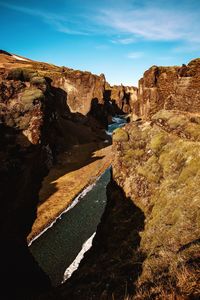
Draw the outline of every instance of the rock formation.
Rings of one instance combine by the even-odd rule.
[[[0,153],[1,161],[0,172],[1,176],[0,193],[2,204],[1,224],[0,229],[2,239],[1,256],[2,260],[1,267],[2,287],[1,294],[4,299],[35,299],[44,292],[51,290],[50,294],[53,298],[54,293],[51,289],[51,285],[48,278],[39,267],[29,252],[26,240],[36,216],[38,196],[42,181],[51,166],[56,160],[57,154],[68,149],[73,145],[82,143],[103,141],[106,137],[103,131],[106,116],[105,107],[103,102],[104,80],[103,76],[99,77],[90,73],[69,70],[67,71],[57,67],[46,64],[35,62],[22,58],[14,57],[8,53],[1,51],[0,56]],[[99,114],[92,108],[93,100],[98,102],[97,109],[103,107]],[[12,288],[10,288],[10,281],[12,281]],[[98,114],[98,119],[94,116]]]
[[[1,295],[3,299],[115,299],[123,299],[128,295],[133,295],[133,299],[197,299],[200,293],[199,280],[199,212],[200,194],[198,189],[200,178],[199,170],[200,152],[200,95],[199,91],[200,73],[200,59],[194,60],[186,66],[178,67],[153,67],[146,71],[139,84],[138,100],[136,89],[124,87],[107,87],[105,92],[105,77],[37,62],[0,51],[0,155],[1,159],[0,172],[1,176],[0,191],[2,209],[0,230],[2,239],[1,254],[1,280],[2,284]],[[113,162],[112,179],[107,188],[108,202],[91,249],[85,256],[78,269],[66,283],[53,290],[48,278],[29,254],[26,240],[36,215],[37,200],[42,180],[55,160],[57,155],[72,145],[105,139],[103,129],[113,111],[109,105],[108,101],[115,102],[115,112],[133,112],[142,118],[135,118],[123,128],[116,130],[113,136]]]
[[[40,188],[43,177],[47,174],[48,167],[52,160],[52,154],[47,132],[51,127],[51,103],[52,97],[50,93],[48,84],[44,77],[36,77],[33,83],[28,73],[19,74],[23,76],[23,80],[14,80],[13,75],[15,74],[1,70],[0,79],[0,149],[1,163],[0,170],[1,178],[0,187],[1,209],[2,209],[0,230],[2,239],[1,248],[1,283],[2,281],[1,295],[3,299],[21,299],[25,296],[30,295],[34,296],[45,291],[51,287],[48,277],[44,274],[28,251],[28,247],[26,243],[26,236],[30,232],[32,224],[36,216],[36,208],[38,192]]]
[[[151,121],[142,124],[141,121],[128,124],[125,128],[116,130],[113,137],[113,152],[115,156],[113,164],[113,179],[107,188],[108,198],[108,203],[95,237],[92,249],[87,253],[78,270],[60,289],[63,298],[86,299],[125,299],[125,295],[133,295],[133,299],[198,299],[199,293],[199,255],[200,251],[199,238],[199,212],[200,194],[198,189],[199,183],[199,158],[200,114],[195,114],[177,111],[161,110],[151,118]]]
[[[143,253],[144,258],[141,275],[137,281],[138,299],[143,299],[147,296],[151,298],[158,296],[162,300],[162,294],[169,298],[176,294],[185,297],[196,298],[199,292],[198,275],[200,246],[199,241],[199,212],[200,194],[198,189],[199,181],[199,150],[200,132],[199,113],[195,114],[183,112],[176,110],[169,111],[161,110],[151,117],[151,121],[142,124],[138,122],[130,124],[124,129],[118,130],[113,137],[114,141],[115,160],[113,164],[113,176],[116,182],[133,202],[145,215],[145,225],[144,230],[140,232],[141,241],[138,250]]]
[[[139,81],[138,96],[138,100],[133,110],[136,114],[141,116],[146,119],[154,114],[161,109],[177,109],[183,111],[195,112],[200,111],[200,95],[199,91],[200,69],[200,59],[196,59],[191,61],[188,65],[184,65],[181,67],[160,67],[154,66],[145,72],[143,78]]]
[[[122,86],[124,85],[116,86],[118,85],[111,86],[107,83],[106,82],[105,91],[105,98],[112,104],[113,114],[121,114],[125,113],[126,114],[131,112],[134,108],[135,104],[137,101],[137,95],[138,91],[136,87],[130,86]]]
[[[125,299],[127,295],[134,299],[198,299],[200,292],[199,276],[200,244],[199,216],[200,194],[198,189],[199,183],[200,109],[199,86],[199,58],[182,67],[153,67],[144,74],[144,78],[140,82],[139,98],[134,109],[144,120],[133,121],[124,127],[116,130],[113,135],[113,150],[114,160],[112,166],[112,179],[107,189],[108,197],[108,203],[95,237],[92,249],[87,253],[78,270],[60,289],[64,298],[71,297],[75,299]]]

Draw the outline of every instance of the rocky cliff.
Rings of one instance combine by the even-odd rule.
[[[195,112],[200,111],[200,95],[199,91],[200,69],[200,59],[195,59],[188,64],[181,67],[160,67],[154,66],[145,72],[143,78],[139,81],[138,96],[138,100],[134,108],[134,112],[139,115],[146,119],[150,117],[154,114],[161,109],[177,109],[182,111]]]
[[[74,145],[102,141],[107,137],[104,132],[107,115],[103,98],[104,84],[104,76],[99,77],[90,73],[71,70],[33,61],[1,51],[0,56],[0,155],[1,159],[0,172],[1,176],[0,189],[0,196],[2,203],[1,225],[0,229],[2,241],[1,252],[1,271],[2,283],[1,296],[5,299],[35,299],[44,292],[51,291],[49,297],[53,297],[54,293],[51,289],[50,281],[40,268],[29,252],[26,240],[36,216],[36,212],[38,201],[38,195],[43,178],[56,160],[58,154],[65,151]]]
[[[107,83],[106,82],[105,89],[105,98],[112,104],[113,114],[127,114],[133,111],[137,100],[138,89],[136,87],[130,86],[116,85],[112,86]]]
[[[125,128],[116,130],[113,137],[113,178],[107,189],[108,203],[95,237],[92,249],[87,253],[78,270],[60,289],[64,299],[125,299],[129,294],[130,299],[198,299],[200,290],[199,278],[200,240],[199,214],[200,194],[198,189],[199,183],[199,160],[200,114],[195,114],[177,111],[161,110],[146,123],[138,122],[128,124]]]
[[[3,299],[21,299],[28,295],[34,296],[45,291],[51,287],[50,282],[48,278],[39,267],[30,254],[26,242],[26,236],[30,232],[32,224],[36,216],[36,209],[38,192],[43,178],[47,173],[48,168],[52,161],[51,139],[48,133],[51,128],[52,104],[52,97],[48,83],[43,77],[34,77],[37,79],[32,83],[28,74],[23,73],[23,80],[14,80],[13,75],[14,74],[1,69],[0,74],[0,152],[1,162],[0,169],[1,179],[0,184],[1,212],[1,224],[0,229],[2,241],[1,246],[1,295]]]
[[[63,298],[82,299],[199,299],[200,291],[199,263],[200,259],[200,231],[199,220],[200,194],[198,188],[199,184],[200,108],[200,96],[199,58],[186,66],[178,67],[153,67],[144,74],[144,78],[140,82],[139,98],[134,111],[144,119],[131,122],[124,127],[116,130],[113,135],[113,150],[112,179],[107,189],[108,203],[95,237],[92,249],[87,253],[78,270],[60,289]]]
[[[200,293],[199,276],[199,235],[199,214],[200,196],[198,188],[199,183],[200,139],[199,59],[193,61],[186,66],[178,67],[151,67],[140,82],[138,101],[133,91],[133,111],[144,119],[130,122],[126,127],[118,129],[113,136],[113,162],[112,179],[107,188],[108,202],[91,249],[82,261],[80,267],[66,283],[53,290],[48,278],[30,255],[26,240],[36,215],[38,196],[42,180],[56,159],[57,155],[72,145],[82,143],[101,140],[105,138],[102,132],[103,126],[108,120],[108,103],[102,97],[104,91],[105,79],[86,72],[75,71],[29,60],[18,56],[13,56],[3,52],[0,56],[0,153],[1,161],[0,172],[1,176],[0,195],[2,200],[1,229],[2,244],[1,249],[2,299],[123,299],[129,296],[135,299],[198,299]],[[117,107],[127,110],[125,98],[119,96]]]

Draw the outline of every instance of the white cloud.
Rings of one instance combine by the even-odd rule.
[[[127,43],[133,39],[141,39],[159,41],[173,41],[180,40],[191,41],[195,42],[200,41],[200,37],[199,33],[200,27],[200,23],[199,12],[192,11],[185,11],[173,10],[173,8],[165,8],[153,7],[153,5],[149,6],[138,8],[114,10],[111,9],[101,10],[96,18],[96,21],[112,29],[119,34],[124,35],[130,34],[130,36],[127,41]],[[124,38],[124,43],[126,43],[126,38]]]
[[[112,43],[117,44],[128,45],[136,42],[136,39],[133,37],[125,37],[123,38],[118,38],[111,40]]]
[[[144,53],[142,52],[132,52],[128,54],[127,57],[131,59],[137,59],[143,57]]]
[[[138,1],[134,0],[123,0],[113,1],[98,1],[93,3],[92,8],[90,8],[85,4],[83,5],[84,9],[78,10],[72,15],[61,9],[61,14],[56,14],[46,11],[42,11],[35,8],[29,8],[11,4],[0,2],[0,5],[19,12],[40,18],[43,22],[48,24],[56,30],[67,34],[88,35],[102,35],[115,44],[128,45],[142,40],[161,41],[176,41],[185,43],[184,47],[191,49],[195,47],[199,49],[200,39],[200,7],[196,0],[183,0],[179,2],[174,0],[170,0],[166,1],[162,0],[142,0]]]
[[[173,51],[175,53],[182,53],[195,52],[199,52],[200,50],[200,42],[188,42],[190,43],[185,43],[174,48]]]

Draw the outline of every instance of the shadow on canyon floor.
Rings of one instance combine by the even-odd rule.
[[[108,202],[100,223],[97,229],[97,233],[94,239],[92,248],[86,253],[84,258],[81,262],[79,268],[66,283],[59,287],[60,291],[64,298],[69,299],[82,299],[86,300],[107,299],[124,299],[125,295],[133,295],[135,291],[135,283],[141,273],[143,260],[145,259],[144,254],[139,251],[140,240],[141,240],[139,233],[143,230],[145,217],[142,211],[137,207],[133,203],[130,199],[125,197],[123,190],[112,180],[107,187],[107,194]]]
[[[57,182],[58,179],[72,172],[77,171],[94,162],[103,158],[103,156],[100,156],[92,157],[92,155],[95,150],[94,151],[88,152],[88,157],[86,152],[85,157],[85,159],[79,162],[69,162],[71,152],[70,151],[63,154],[59,156],[59,160],[52,168],[49,173],[44,180],[42,188],[40,192],[39,203],[40,204],[44,203],[48,198],[58,191]],[[84,145],[80,145],[81,146],[78,146],[80,152]],[[75,181],[76,174],[74,174],[74,179]],[[88,146],[89,148],[89,145],[85,145]],[[69,155],[67,154],[70,153]]]

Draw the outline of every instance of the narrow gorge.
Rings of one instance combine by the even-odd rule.
[[[199,275],[200,249],[200,222],[199,218],[200,196],[198,188],[200,181],[199,167],[200,153],[200,59],[195,59],[187,65],[172,67],[152,67],[146,71],[137,88],[132,86],[110,86],[103,74],[99,76],[86,72],[35,61],[0,50],[0,155],[1,159],[0,172],[1,176],[0,193],[2,206],[1,223],[2,244],[1,249],[1,299],[73,299],[78,300],[117,299],[199,299],[200,291]],[[77,258],[84,247],[88,248],[93,245],[84,255],[83,260]]]

